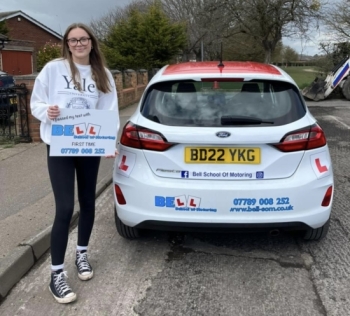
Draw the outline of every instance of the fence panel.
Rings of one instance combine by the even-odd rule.
[[[21,84],[22,85],[17,85],[13,88],[5,89],[0,89],[0,141],[4,142],[8,141],[25,142],[30,142],[31,140],[29,133],[28,115],[27,106],[27,101],[28,91],[25,85]]]

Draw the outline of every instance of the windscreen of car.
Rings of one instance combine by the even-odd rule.
[[[142,115],[151,120],[164,125],[175,126],[203,126],[208,127],[231,126],[275,126],[287,124],[296,121],[305,115],[306,111],[297,88],[288,82],[256,80],[247,82],[239,81],[222,81],[205,79],[205,81],[169,81],[157,83],[148,89],[141,111]]]

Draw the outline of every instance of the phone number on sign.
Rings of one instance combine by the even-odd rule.
[[[78,153],[85,154],[105,154],[105,149],[101,148],[66,148],[62,148],[61,150],[61,154],[80,154]]]
[[[286,205],[290,204],[290,201],[288,197],[282,197],[278,198],[262,198],[258,199],[252,198],[253,199],[247,198],[237,198],[233,199],[233,204],[236,205],[246,205],[250,206],[259,205],[275,205],[273,204],[280,205]]]

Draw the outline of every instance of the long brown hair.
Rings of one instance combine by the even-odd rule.
[[[111,85],[105,69],[106,65],[104,58],[100,50],[99,44],[97,39],[90,28],[84,24],[80,23],[74,23],[69,26],[66,31],[63,38],[62,49],[62,57],[68,61],[69,63],[73,81],[80,91],[81,91],[80,77],[79,72],[72,59],[72,54],[69,49],[67,39],[68,41],[68,35],[72,29],[79,28],[85,30],[88,34],[90,38],[92,46],[89,56],[90,63],[92,71],[92,77],[96,84],[98,90],[104,93],[111,92]]]

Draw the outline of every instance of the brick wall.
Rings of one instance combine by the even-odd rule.
[[[138,75],[143,79],[137,85],[137,73],[129,70],[128,74],[123,73],[119,71],[111,71],[114,78],[117,90],[118,97],[118,101],[119,109],[126,107],[139,101],[143,92],[145,89],[148,82],[148,75],[147,71],[140,71]],[[27,103],[28,108],[27,109],[29,121],[28,120],[29,128],[29,133],[31,138],[33,142],[41,142],[40,133],[40,121],[35,118],[31,113],[30,106],[30,99],[36,75],[27,75],[25,76],[15,76],[16,84],[20,84],[24,83],[29,91],[27,98],[28,98]],[[123,76],[129,76],[130,81],[132,85],[131,88],[123,89]]]
[[[33,57],[33,67],[34,73],[36,70],[36,54],[39,49],[47,42],[51,41],[53,43],[61,43],[61,40],[30,21],[25,18],[21,16],[17,16],[6,20],[9,31],[8,37],[11,39],[11,45],[28,46],[28,42],[34,48]]]

